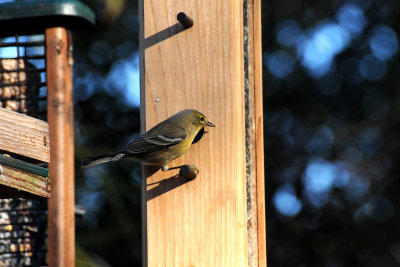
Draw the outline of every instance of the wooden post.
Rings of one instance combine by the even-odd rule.
[[[246,115],[248,142],[247,158],[248,164],[247,176],[248,204],[248,215],[249,259],[249,266],[267,266],[266,255],[266,233],[265,210],[265,189],[264,158],[263,125],[263,96],[262,75],[261,8],[261,0],[245,0],[245,22],[246,26],[245,35],[246,35],[245,50],[248,65],[245,68],[245,73],[247,96]]]
[[[200,172],[196,179],[189,181],[176,176],[178,170],[163,172],[145,167],[142,184],[143,238],[143,266],[249,266],[266,266],[265,252],[259,250],[265,249],[265,228],[264,200],[262,120],[262,98],[260,54],[261,38],[260,32],[251,32],[254,41],[251,45],[253,70],[248,76],[253,78],[249,90],[251,95],[247,101],[245,97],[243,1],[230,1],[140,0],[139,7],[141,26],[140,45],[142,130],[146,130],[180,110],[191,108],[202,111],[217,128],[209,128],[203,138],[181,157],[170,163],[170,167],[186,164],[195,164]],[[248,191],[247,177],[254,181],[256,203],[255,207],[256,226],[248,225],[247,212]],[[256,149],[251,168],[256,168],[250,176],[246,172],[246,152],[250,149]],[[254,254],[250,251],[249,228],[255,228],[257,260],[250,259]],[[193,20],[193,27],[187,28],[179,23],[176,17],[179,12],[183,12]],[[246,123],[252,119],[252,131],[246,131]],[[245,111],[246,101],[251,102],[252,110]],[[246,135],[250,135],[250,141],[254,146],[246,143]],[[255,22],[259,20],[259,14],[255,14]],[[253,30],[260,30],[258,23]]]
[[[72,53],[70,45],[70,37],[65,28],[56,27],[47,29],[45,33],[46,37],[46,59],[48,98],[48,119],[51,144],[50,151],[50,163],[49,168],[51,180],[51,186],[52,194],[49,200],[48,232],[49,266],[66,267],[75,266],[75,228],[74,205],[74,157],[73,120],[72,81]]]

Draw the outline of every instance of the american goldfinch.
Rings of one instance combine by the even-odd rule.
[[[198,141],[196,137],[199,133],[202,134],[205,126],[215,127],[215,125],[208,121],[204,114],[196,110],[188,109],[179,112],[157,125],[123,148],[114,152],[111,152],[90,157],[84,158],[82,163],[82,167],[87,167],[111,161],[116,161],[125,157],[141,161],[148,165],[160,166],[164,172],[169,169],[167,164],[183,154],[189,149],[192,143]]]

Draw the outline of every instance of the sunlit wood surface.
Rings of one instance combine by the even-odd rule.
[[[193,145],[185,155],[170,163],[170,167],[185,164],[195,164],[200,172],[195,180],[189,181],[175,176],[178,170],[163,173],[159,171],[152,175],[150,167],[145,169],[143,179],[144,237],[145,241],[144,260],[146,266],[247,266],[248,259],[247,244],[246,194],[245,161],[245,134],[243,63],[243,24],[242,1],[225,1],[147,0],[141,3],[143,24],[141,49],[142,109],[142,119],[145,129],[149,129],[156,124],[179,111],[188,108],[196,109],[204,113],[217,128],[208,128],[201,141]],[[194,20],[194,27],[184,30],[175,17],[182,10]]]

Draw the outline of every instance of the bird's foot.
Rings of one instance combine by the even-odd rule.
[[[169,167],[167,166],[162,166],[161,168],[162,172],[163,170],[164,172],[169,170]]]
[[[191,165],[185,165],[174,167],[169,168],[168,166],[162,166],[161,169],[163,172],[175,169],[180,169],[179,174],[181,176],[187,178],[191,180],[195,179],[199,173],[199,171],[197,167],[193,164],[189,164]]]

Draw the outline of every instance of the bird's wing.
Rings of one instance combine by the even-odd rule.
[[[129,144],[119,152],[129,154],[148,153],[171,147],[179,143],[186,138],[186,133],[184,129],[175,129],[167,132],[164,131],[162,134],[156,134],[152,131],[151,135],[147,134],[141,136]]]

